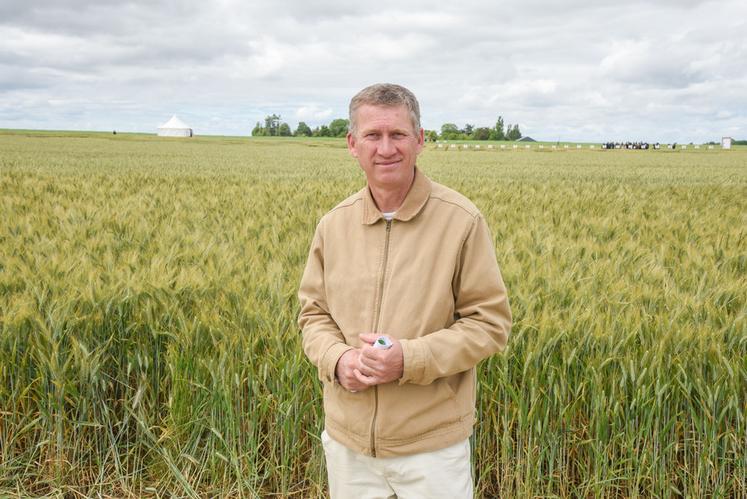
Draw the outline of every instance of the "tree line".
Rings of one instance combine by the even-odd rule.
[[[504,123],[503,116],[498,116],[496,123],[493,127],[476,127],[470,124],[466,124],[462,129],[458,128],[456,124],[450,123],[443,124],[439,135],[432,131],[428,131],[431,140],[481,140],[514,141],[523,137],[518,124],[513,125]]]
[[[299,122],[296,130],[291,131],[290,127],[286,122],[282,122],[280,116],[276,114],[265,116],[264,127],[261,122],[257,122],[252,132],[252,136],[289,136],[322,137],[345,137],[347,133],[349,124],[349,120],[340,118],[332,120],[328,125],[324,125],[318,126],[313,129],[304,122]]]
[[[462,129],[453,123],[446,123],[441,126],[440,132],[435,130],[425,130],[425,138],[430,141],[443,140],[479,140],[514,141],[520,139],[522,135],[518,125],[504,124],[503,116],[499,116],[494,127],[476,127],[471,124],[466,124]],[[252,131],[252,136],[342,137],[346,136],[349,125],[349,119],[336,118],[327,125],[318,126],[313,129],[304,122],[299,122],[296,129],[292,131],[288,123],[281,121],[281,115],[273,114],[265,117],[264,124],[258,121]]]

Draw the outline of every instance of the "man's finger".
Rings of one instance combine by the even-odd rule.
[[[367,377],[371,377],[375,375],[376,373],[370,369],[364,366],[360,366],[357,370],[363,375]]]
[[[382,351],[373,347],[366,346],[361,349],[360,353],[359,358],[364,358],[372,360],[379,361],[383,355]]]
[[[380,359],[374,359],[364,358],[360,357],[357,365],[361,373],[369,377],[375,377],[380,379],[385,366]]]
[[[362,373],[357,369],[353,369],[353,373],[359,382],[363,383],[366,387],[373,386],[377,383],[377,379],[372,376],[367,376]]]
[[[363,367],[369,370],[377,370],[380,363],[378,359],[374,358],[365,357],[361,356],[358,360],[357,364],[356,364],[359,369]]]
[[[368,387],[362,384],[351,370],[350,374],[339,380],[341,386],[349,391],[362,391]]]
[[[376,334],[370,333],[363,333],[359,335],[359,337],[363,342],[369,345],[373,345],[373,344],[376,340],[378,336]]]
[[[376,372],[372,367],[362,364],[356,369],[365,376],[370,377],[376,375]]]
[[[369,386],[358,379],[354,372],[351,372],[351,376],[348,380],[348,385],[350,390],[360,392],[365,391]]]

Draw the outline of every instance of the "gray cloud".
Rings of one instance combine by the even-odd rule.
[[[634,1],[625,5],[607,0],[598,2],[529,0],[514,4],[469,1],[435,9],[431,2],[407,3],[384,0],[372,6],[355,2],[282,0],[274,3],[220,2],[77,1],[0,4],[0,127],[125,129],[149,131],[176,112],[201,133],[245,134],[266,114],[278,112],[293,125],[302,120],[313,126],[346,114],[347,99],[362,86],[379,81],[395,81],[409,86],[420,97],[425,127],[438,129],[442,123],[491,125],[499,114],[536,138],[578,140],[649,138],[660,140],[711,140],[725,133],[747,137],[747,99],[743,95],[747,81],[746,8],[741,1],[707,2],[695,0]]]

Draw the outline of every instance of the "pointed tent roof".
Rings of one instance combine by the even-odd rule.
[[[173,115],[170,120],[157,128],[162,129],[167,128],[170,129],[190,129],[190,127],[174,115]]]

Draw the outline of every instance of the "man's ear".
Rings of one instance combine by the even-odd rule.
[[[353,157],[358,157],[358,154],[355,148],[356,144],[356,139],[354,135],[352,133],[348,132],[346,137],[347,139],[347,143],[348,149],[350,153]]]

